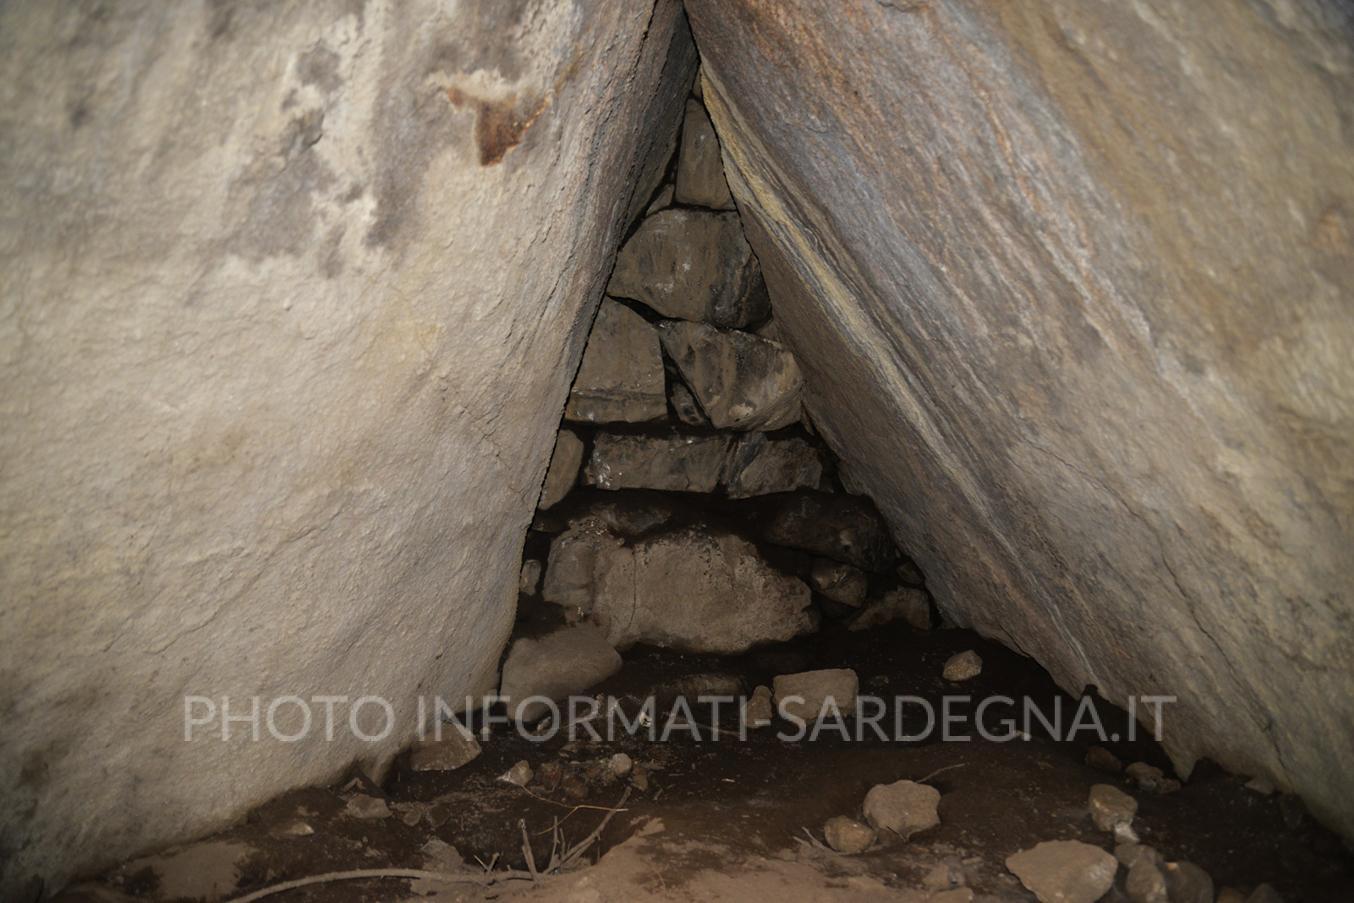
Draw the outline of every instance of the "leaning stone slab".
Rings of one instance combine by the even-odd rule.
[[[719,143],[708,114],[700,101],[692,99],[687,101],[679,151],[675,185],[675,198],[678,203],[720,210],[732,210],[735,206],[724,175]]]

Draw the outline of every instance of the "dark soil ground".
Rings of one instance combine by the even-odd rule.
[[[669,855],[651,864],[657,885],[670,893],[702,869],[736,868],[740,856],[783,856],[833,815],[856,815],[872,784],[927,777],[942,793],[940,826],[905,843],[886,844],[851,861],[892,888],[916,890],[936,863],[948,862],[979,895],[1032,900],[1003,866],[1006,856],[1047,839],[1080,839],[1112,850],[1113,839],[1090,824],[1087,793],[1094,783],[1116,783],[1139,799],[1138,833],[1168,859],[1193,861],[1211,873],[1218,888],[1272,883],[1288,902],[1351,900],[1354,860],[1336,837],[1314,823],[1293,799],[1245,789],[1245,780],[1203,763],[1178,792],[1163,796],[1136,790],[1122,777],[1095,770],[1083,763],[1092,735],[1057,743],[1043,736],[998,743],[975,738],[966,742],[845,740],[828,731],[815,742],[778,740],[782,724],[737,737],[676,731],[665,744],[631,736],[605,743],[556,737],[537,743],[502,728],[485,742],[481,757],[454,772],[415,773],[400,765],[379,789],[358,777],[334,788],[301,790],[275,799],[214,839],[243,842],[252,850],[240,869],[237,895],[289,879],[335,870],[429,867],[431,838],[448,843],[477,872],[479,862],[523,869],[522,825],[531,837],[537,863],[548,861],[555,823],[571,843],[594,830],[628,786],[631,795],[585,858],[593,860],[655,818],[669,837],[701,840],[690,855]],[[632,649],[623,671],[597,691],[622,699],[648,696],[689,675],[717,673],[741,678],[747,692],[779,672],[849,666],[859,673],[861,692],[883,697],[910,694],[934,700],[957,689],[938,676],[951,653],[972,648],[984,658],[983,674],[959,690],[974,695],[1030,696],[1050,711],[1058,698],[1069,721],[1078,701],[1061,694],[1035,663],[963,630],[917,632],[903,626],[852,634],[831,626],[818,636],[729,659]],[[371,901],[415,898],[404,880],[377,879],[320,885],[278,895],[278,901]],[[138,899],[158,899],[155,874],[133,862],[103,877],[100,883]],[[1170,771],[1168,761],[1151,740],[1105,744],[1125,762],[1144,760]],[[346,800],[357,792],[387,799],[392,816],[361,820],[345,813]],[[623,750],[647,772],[647,788],[611,775],[604,763]],[[524,758],[538,775],[526,789],[503,783],[496,777]],[[1124,714],[1101,703],[1106,732],[1126,732]],[[315,831],[298,837],[286,830],[299,820]],[[727,713],[722,723],[735,731],[737,714]],[[466,900],[494,893],[472,888]],[[904,725],[915,732],[925,719]]]

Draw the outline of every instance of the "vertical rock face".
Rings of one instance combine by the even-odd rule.
[[[805,0],[688,0],[687,8],[703,58],[703,88],[725,155],[726,171],[775,302],[778,327],[803,368],[810,416],[922,565],[945,613],[1036,656],[1068,690],[1094,685],[1116,702],[1137,693],[1177,694],[1165,717],[1165,744],[1183,768],[1203,754],[1301,791],[1318,814],[1354,835],[1354,777],[1342,759],[1354,744],[1354,531],[1354,371],[1347,352],[1354,347],[1354,66],[1348,12],[1331,2],[1091,4],[1068,0],[994,4],[970,0],[852,4],[849,11]]]
[[[0,744],[0,898],[34,873],[58,887],[63,876],[220,823],[291,784],[329,780],[355,759],[379,766],[413,736],[418,693],[457,697],[487,688],[511,623],[521,546],[573,371],[617,241],[659,182],[674,146],[695,61],[678,3],[539,3],[172,4],[133,1],[105,7],[18,1],[0,10],[0,217],[0,417],[0,710],[7,714]],[[222,742],[219,722],[184,743],[184,694],[229,698],[233,715],[282,695],[383,695],[393,707],[393,728],[382,742],[364,743],[345,730],[299,743],[250,742],[246,725]]]

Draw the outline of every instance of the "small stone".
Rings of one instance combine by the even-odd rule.
[[[850,565],[826,559],[816,559],[812,566],[810,578],[812,584],[817,591],[832,601],[851,607],[859,607],[864,601],[868,588],[868,579],[862,571]]]
[[[539,509],[549,509],[563,499],[575,485],[582,462],[584,447],[580,438],[573,432],[567,429],[561,429],[557,435],[551,458],[538,503]]]
[[[591,625],[583,624],[572,627],[565,627],[539,638],[519,638],[512,643],[503,666],[500,691],[510,715],[523,723],[532,723],[550,711],[550,706],[542,700],[527,701],[530,697],[538,696],[557,701],[590,688],[618,671],[622,664],[620,656],[601,631]]]
[[[547,761],[536,770],[535,779],[539,786],[547,793],[552,793],[559,787],[564,775],[564,767],[557,761]]]
[[[754,690],[747,703],[744,716],[746,725],[752,728],[760,728],[769,726],[773,723],[774,711],[771,689],[763,685],[759,685]]]
[[[973,889],[965,887],[957,887],[946,891],[942,891],[932,894],[928,899],[928,903],[972,903],[975,897]]]
[[[737,213],[671,208],[648,215],[619,251],[606,294],[640,302],[664,317],[708,323],[722,327],[741,328],[763,321],[769,313],[769,301],[757,261],[745,237]]]
[[[1214,903],[1214,884],[1209,874],[1199,866],[1188,862],[1172,862],[1167,864],[1163,870],[1170,903]]]
[[[418,772],[455,770],[467,764],[481,754],[480,744],[469,731],[458,723],[436,723],[430,732],[431,736],[415,744],[410,751],[409,762],[411,770]]]
[[[961,862],[952,857],[935,865],[927,872],[922,881],[923,887],[931,891],[946,890],[964,884],[965,878]]]
[[[849,855],[861,853],[867,850],[875,841],[875,831],[868,826],[846,816],[837,816],[827,820],[823,826],[823,832],[828,845],[838,852]]]
[[[799,419],[802,376],[793,356],[782,346],[749,333],[718,329],[703,323],[668,321],[659,326],[662,345],[713,426],[719,429],[750,430],[773,430],[788,426]]]
[[[1221,889],[1219,891],[1216,903],[1248,903],[1246,895],[1236,888],[1228,886]]]
[[[606,490],[645,489],[685,492],[710,493],[718,486],[733,440],[727,435],[674,435],[656,436],[599,433],[594,440],[592,453],[584,473],[585,484]]]
[[[859,631],[869,629],[899,620],[903,620],[916,630],[929,630],[931,625],[931,609],[929,596],[922,589],[902,588],[886,592],[877,600],[870,602],[849,624],[849,631]]]
[[[522,565],[519,577],[519,593],[530,596],[537,592],[543,571],[542,563],[536,559],[525,559]]]
[[[345,814],[358,819],[378,819],[390,817],[393,813],[386,800],[366,794],[358,794],[349,799],[345,806]]]
[[[933,787],[908,780],[901,780],[891,784],[874,786],[866,795],[863,806],[864,817],[868,823],[885,837],[893,835],[906,841],[916,834],[939,825],[938,805],[942,794]]]
[[[586,783],[577,775],[569,773],[562,778],[560,787],[563,793],[568,797],[575,800],[581,800],[586,799],[588,795],[588,791]]]
[[[1125,773],[1127,777],[1137,785],[1140,789],[1151,792],[1156,792],[1164,779],[1164,773],[1161,769],[1144,762],[1134,762],[1127,766]]]
[[[787,718],[796,718],[806,722],[813,722],[824,714],[831,714],[833,705],[844,717],[854,710],[858,686],[858,677],[852,669],[824,669],[774,677],[773,682],[773,693],[779,712]]]
[[[872,573],[891,571],[897,555],[896,547],[886,525],[868,500],[855,496],[818,492],[805,492],[783,497],[773,505],[762,523],[763,538],[768,542],[848,563]]]
[[[675,187],[675,197],[678,203],[721,210],[732,210],[734,205],[724,174],[718,140],[707,112],[699,100],[692,99],[687,101],[678,157]]]
[[[1126,868],[1130,868],[1140,859],[1146,858],[1159,867],[1164,865],[1164,860],[1152,847],[1135,842],[1119,843],[1115,848],[1114,853],[1115,859]]]
[[[1029,849],[1016,853],[1006,859],[1006,866],[1041,903],[1094,903],[1107,893],[1113,884],[1118,864],[1113,856],[1098,847],[1078,841],[1044,841]]]
[[[610,771],[617,776],[624,776],[630,773],[633,768],[633,759],[627,754],[622,752],[612,755],[608,761]]]
[[[1115,825],[1112,831],[1113,836],[1116,843],[1137,843],[1141,840],[1138,835],[1130,823],[1121,823]]]
[[[1168,795],[1177,792],[1183,787],[1179,780],[1172,778],[1164,778],[1157,783],[1156,792],[1160,795]]]
[[[709,421],[701,409],[699,404],[692,393],[684,384],[677,380],[673,380],[669,392],[669,402],[679,422],[689,426],[704,427],[709,426]]]
[[[966,650],[950,657],[944,665],[942,676],[945,680],[952,682],[963,682],[979,676],[982,670],[982,661],[980,656],[972,650]]]
[[[649,778],[648,771],[643,765],[635,765],[632,770],[630,776],[630,782],[638,791],[643,792],[647,791],[649,784]]]
[[[1273,886],[1267,883],[1262,883],[1256,887],[1246,899],[1245,903],[1283,903],[1283,898]],[[1222,903],[1220,896],[1219,903]]]
[[[531,781],[534,776],[534,772],[527,760],[520,760],[498,777],[499,781],[511,784],[520,787],[526,787]]]
[[[303,819],[297,818],[282,823],[276,826],[269,832],[271,836],[281,839],[310,836],[315,833],[313,826]]]
[[[1165,878],[1158,864],[1145,856],[1136,861],[1129,869],[1125,881],[1125,893],[1131,903],[1169,903],[1169,896]]]
[[[603,298],[565,408],[565,419],[593,423],[618,422],[643,422],[662,418],[667,414],[666,381],[657,333],[643,317],[618,302]]]
[[[1139,806],[1135,799],[1117,788],[1106,784],[1097,784],[1090,789],[1088,804],[1092,820],[1096,827],[1104,831],[1114,831],[1118,826],[1131,824]]]
[[[1114,754],[1104,747],[1100,746],[1093,746],[1088,749],[1085,758],[1085,762],[1088,766],[1107,773],[1119,774],[1123,769],[1123,764]]]
[[[801,437],[769,438],[763,433],[755,432],[741,436],[727,460],[722,480],[728,497],[737,499],[817,487],[822,480],[822,462],[816,449]]]

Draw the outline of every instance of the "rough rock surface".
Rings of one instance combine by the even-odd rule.
[[[850,16],[809,0],[687,0],[702,59],[704,96],[720,138],[729,182],[775,300],[777,325],[805,371],[808,413],[923,567],[942,612],[1037,659],[1073,695],[1089,684],[1121,706],[1130,693],[1174,692],[1164,742],[1183,774],[1200,755],[1306,794],[1313,811],[1354,837],[1354,776],[1340,751],[1354,748],[1354,555],[1354,359],[1354,206],[1354,57],[1344,5],[1331,0],[1291,3],[1088,4],[1077,0],[858,3]]]
[[[812,566],[810,576],[811,583],[816,590],[833,602],[852,607],[859,607],[864,601],[868,588],[868,579],[864,572],[850,565],[826,559],[816,559]]]
[[[808,587],[796,578],[779,573],[765,562],[752,544],[733,534],[693,526],[643,539],[629,546],[607,545],[596,555],[592,583],[591,618],[604,630],[611,643],[621,650],[639,642],[691,651],[736,653],[760,643],[787,640],[818,627]]]
[[[852,855],[864,852],[873,844],[876,838],[876,833],[871,827],[846,816],[836,816],[827,820],[823,826],[824,837],[831,848],[840,853]]]
[[[640,422],[660,419],[666,415],[666,385],[660,348],[655,328],[640,315],[614,300],[603,299],[587,343],[582,362],[572,385],[565,411],[565,419],[587,422]]]
[[[1044,841],[1032,848],[1009,856],[1006,861],[1007,868],[1043,903],[1094,903],[1107,893],[1113,884],[1119,863],[1114,856],[1099,847],[1078,841]]]
[[[584,445],[578,435],[567,429],[561,429],[557,435],[538,504],[538,509],[549,509],[563,499],[576,483],[584,452]]]
[[[692,99],[687,102],[678,155],[674,197],[678,203],[714,209],[731,210],[735,206],[725,178],[718,141],[708,114],[700,100]]]
[[[694,58],[676,0],[598,5],[393,3],[184,4],[131,0],[106,6],[20,2],[0,6],[0,204],[1,414],[0,708],[10,716],[0,746],[6,805],[0,808],[0,898],[36,873],[49,884],[178,837],[202,834],[290,786],[324,783],[358,757],[379,764],[413,738],[416,688],[433,686],[452,699],[488,687],[511,622],[522,538],[543,479],[558,418],[615,245],[656,186],[676,141]],[[384,742],[232,743],[184,740],[184,693],[221,698],[382,694],[396,707],[396,728]]]
[[[1088,799],[1088,806],[1093,822],[1099,830],[1114,831],[1119,825],[1130,825],[1137,812],[1138,804],[1135,799],[1112,785],[1098,784],[1092,786]]]
[[[446,771],[458,769],[481,755],[480,743],[468,730],[454,723],[446,723],[429,728],[427,737],[412,747],[409,756],[409,766],[414,771]]]
[[[885,836],[895,836],[904,840],[940,824],[938,810],[941,794],[935,787],[908,780],[902,780],[886,785],[876,785],[867,793],[863,805],[863,813],[870,825]]]
[[[810,723],[826,713],[831,718],[833,705],[842,716],[847,716],[854,711],[858,687],[858,677],[853,669],[823,669],[775,676],[772,687],[778,713]]]
[[[780,344],[746,332],[718,329],[702,323],[668,321],[660,325],[661,343],[713,426],[719,429],[756,430],[774,430],[790,425],[799,419],[802,378],[794,357]]]
[[[887,570],[896,558],[897,552],[887,529],[868,501],[854,496],[823,493],[807,493],[784,498],[770,511],[763,526],[763,538],[770,542],[842,561],[867,570],[878,572]]]
[[[712,492],[719,484],[731,446],[731,437],[724,435],[624,435],[600,433],[594,438],[593,449],[584,473],[584,483],[603,489],[648,489],[704,493]]]
[[[588,624],[562,628],[539,638],[522,637],[514,641],[504,662],[499,693],[504,697],[510,714],[524,722],[535,721],[547,712],[548,706],[542,701],[525,702],[530,696],[543,696],[558,701],[572,694],[582,692],[618,671],[622,664],[620,656],[600,630]]]
[[[542,590],[542,599],[566,608],[573,614],[581,616],[591,611],[593,601],[598,591],[597,583],[598,575],[608,568],[612,557],[620,553],[624,543],[604,517],[593,515],[586,515],[577,519],[565,532],[554,538],[551,544]]]
[[[870,604],[850,621],[849,630],[860,631],[902,619],[915,629],[928,631],[931,626],[930,598],[924,591],[912,588],[902,588],[885,592],[882,597]]]
[[[737,214],[674,208],[649,215],[621,249],[607,291],[612,296],[639,301],[665,317],[707,322],[723,327],[739,328],[759,322],[769,314],[769,301],[756,260],[746,240]]]
[[[942,675],[945,680],[952,682],[963,682],[974,678],[980,675],[982,670],[982,659],[977,653],[971,650],[966,650],[950,657],[946,662],[943,668]]]
[[[818,451],[808,442],[799,437],[771,438],[762,433],[749,433],[738,441],[728,461],[723,479],[728,497],[737,499],[782,492],[788,492],[803,488],[816,488],[822,479],[823,467]]]

